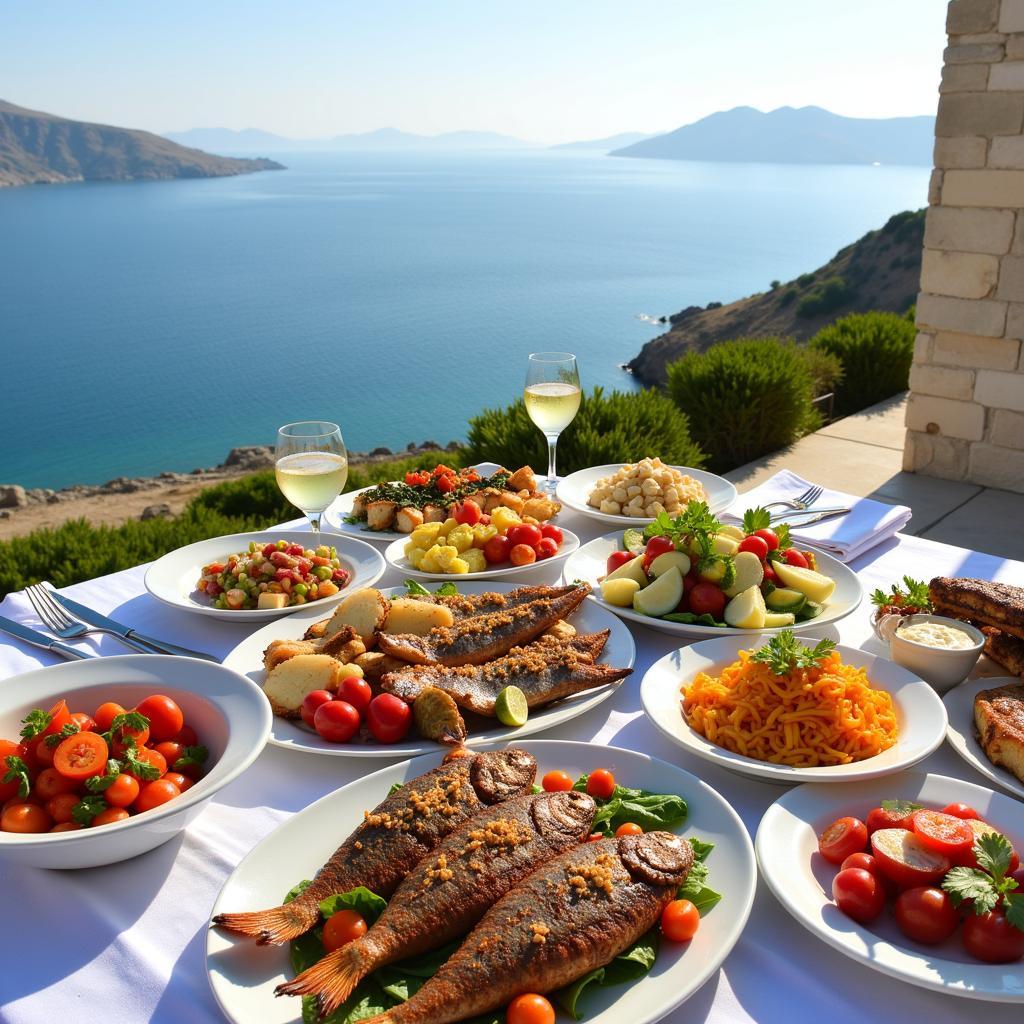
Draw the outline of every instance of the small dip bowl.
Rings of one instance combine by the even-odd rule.
[[[965,679],[977,663],[984,644],[984,635],[972,625],[952,618],[930,614],[918,614],[906,617],[892,633],[890,639],[890,656],[893,661],[914,672],[940,692],[945,692]],[[930,622],[945,626],[965,634],[971,641],[970,646],[956,649],[933,646],[901,635],[899,631],[913,625]]]

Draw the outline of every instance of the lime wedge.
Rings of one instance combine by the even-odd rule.
[[[521,727],[528,721],[529,711],[526,696],[522,690],[516,686],[506,686],[498,695],[495,702],[495,712],[498,719],[502,724],[512,727]]]
[[[623,544],[625,549],[637,555],[644,553],[646,547],[646,543],[643,531],[636,528],[628,528],[623,535]]]

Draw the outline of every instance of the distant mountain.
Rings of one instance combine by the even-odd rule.
[[[631,132],[625,132],[599,139],[576,141],[553,145],[548,148],[558,150],[592,150],[608,152],[624,147],[630,146],[638,142],[655,137],[651,133]]]
[[[304,150],[414,150],[427,149],[468,150],[525,148],[532,144],[514,137],[493,132],[473,131],[455,131],[432,136],[420,135],[389,127],[363,133],[344,134],[328,138],[314,139],[293,139],[256,129],[234,130],[223,128],[198,128],[180,132],[166,133],[165,137],[181,144],[206,149],[234,152],[276,152]]]
[[[272,160],[253,160],[222,157],[183,147],[159,136],[147,132],[65,119],[52,114],[29,110],[0,100],[0,186],[99,180],[123,180],[226,176],[282,168]]]
[[[613,156],[682,160],[737,162],[850,164],[892,164],[931,165],[934,142],[934,117],[925,116],[872,119],[844,117],[814,106],[798,108],[782,107],[767,113],[746,106],[716,113],[671,132],[615,150]]]
[[[166,132],[162,137],[184,146],[211,152],[227,152],[244,151],[275,152],[284,150],[301,148],[302,144],[295,140],[257,129],[232,130],[224,128],[212,127],[208,128],[196,128],[181,132]]]

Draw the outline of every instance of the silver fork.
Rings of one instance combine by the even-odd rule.
[[[98,633],[114,636],[131,649],[151,655],[153,650],[129,638],[120,635],[111,630],[100,627],[93,627],[72,616],[52,598],[47,589],[39,583],[26,587],[26,593],[38,616],[48,629],[62,639],[68,640]]]
[[[823,487],[816,485],[812,485],[802,494],[795,499],[785,500],[779,500],[765,504],[764,508],[770,508],[780,505],[790,509],[799,510],[805,509],[811,506],[821,495],[823,491]]]

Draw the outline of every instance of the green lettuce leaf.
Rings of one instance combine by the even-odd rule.
[[[638,980],[650,970],[656,960],[659,944],[657,930],[651,930],[608,964],[588,973],[555,994],[556,1001],[576,1020],[581,1020],[578,1004],[581,994],[590,986],[606,987]]]
[[[669,794],[658,794],[643,790],[616,786],[611,797],[606,800],[596,799],[598,808],[594,820],[593,831],[611,835],[621,824],[632,822],[640,826],[644,831],[663,830],[671,831],[686,820],[688,812],[686,802],[681,797]],[[586,792],[587,776],[583,775],[573,786],[577,790]]]
[[[320,902],[320,911],[325,919],[341,910],[348,909],[354,909],[363,916],[368,925],[372,925],[387,906],[387,902],[365,887],[358,887],[344,893],[334,895]]]

